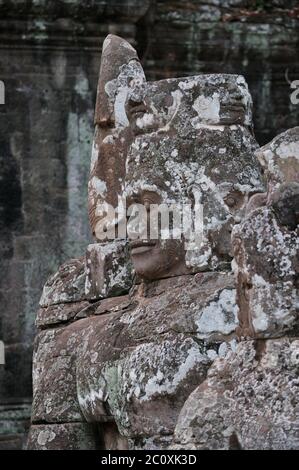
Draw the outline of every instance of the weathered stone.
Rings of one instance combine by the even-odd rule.
[[[68,261],[61,266],[58,272],[53,275],[45,284],[40,302],[40,307],[45,307],[62,303],[81,301],[86,299],[85,292],[86,273],[85,266],[85,261],[83,258]]]
[[[49,423],[78,421],[78,404],[85,420],[89,422],[115,422],[121,437],[111,437],[109,427],[103,431],[105,442],[123,446],[126,437],[130,448],[148,448],[151,444],[164,449],[169,444],[181,407],[197,385],[205,380],[208,368],[216,357],[225,355],[234,344],[237,310],[233,277],[230,273],[214,272],[193,275],[193,271],[229,268],[231,227],[242,216],[250,193],[262,189],[261,178],[253,152],[257,146],[251,134],[251,100],[243,77],[221,75],[147,83],[134,51],[119,38],[108,36],[104,48],[98,96],[101,105],[96,108],[96,123],[99,127],[99,145],[105,144],[102,132],[115,132],[116,141],[121,136],[127,146],[128,159],[124,168],[125,153],[119,154],[119,148],[107,140],[108,150],[94,154],[92,165],[102,173],[106,160],[107,172],[103,175],[104,187],[109,180],[109,191],[95,194],[93,185],[89,187],[89,206],[97,216],[98,204],[111,203],[116,194],[138,203],[190,203],[203,203],[208,229],[204,234],[204,247],[201,252],[186,249],[183,239],[139,246],[131,244],[131,255],[136,273],[144,281],[125,299],[111,304],[111,299],[99,303],[88,318],[76,321],[66,327],[44,332],[38,336],[34,361],[34,385],[33,422],[45,421]],[[86,269],[86,296],[91,300],[123,293],[131,286],[126,242],[91,244],[87,250]],[[77,278],[65,265],[65,283],[61,273],[52,280],[54,293],[65,292],[64,285],[70,292]],[[111,154],[116,159],[118,187],[110,177]],[[99,226],[103,223],[104,211],[98,219],[91,214],[91,224],[97,238]],[[131,71],[119,64],[127,60],[138,68]],[[120,226],[113,217],[105,232]],[[111,68],[105,63],[110,50]],[[62,400],[63,386],[66,391]],[[91,183],[94,178],[92,166]]]
[[[134,268],[140,276],[150,279],[165,277],[189,272],[230,269],[231,251],[231,229],[243,217],[250,194],[264,190],[258,163],[254,155],[257,145],[251,133],[252,122],[251,115],[251,99],[244,77],[229,75],[205,75],[187,78],[166,80],[139,85],[133,90],[135,99],[128,102],[128,113],[134,133],[134,139],[128,154],[124,192],[128,204],[173,204],[177,207],[181,205],[201,204],[203,213],[203,229],[202,240],[198,247],[186,249],[186,242],[191,247],[192,241],[185,232],[185,255],[181,240],[151,240],[154,245],[142,253],[135,249],[140,240],[132,243],[132,257]]]
[[[238,329],[241,336],[249,336],[262,338],[269,337],[275,337],[287,334],[297,335],[299,326],[298,319],[298,279],[299,264],[298,257],[299,241],[298,237],[299,205],[298,161],[299,155],[299,128],[294,128],[280,135],[258,152],[259,158],[264,166],[268,185],[267,190],[267,197],[264,201],[264,206],[259,207],[249,202],[250,208],[244,221],[233,229],[234,265],[236,275],[240,325]]]
[[[294,127],[296,128],[290,129],[274,138],[271,142],[264,146],[256,153],[259,160],[266,173],[266,177],[268,181],[268,200],[271,200],[272,194],[282,183],[299,182],[299,127]]]
[[[276,337],[285,334],[297,334],[298,330],[298,288],[296,284],[296,273],[298,273],[298,237],[296,232],[292,232],[279,225],[270,207],[265,207],[254,211],[247,217],[245,221],[235,228],[233,234],[233,241],[235,256],[234,262],[237,285],[240,327],[238,331],[241,336],[264,337]]]
[[[78,404],[76,388],[76,357],[80,355],[80,351],[84,326],[86,327],[86,320],[83,319],[72,324],[68,327],[56,328],[40,332],[36,339],[33,361],[33,393],[32,416],[32,422],[62,423],[83,421],[82,415]]]
[[[175,432],[175,437],[172,448],[189,449],[202,449],[285,450],[298,449],[299,445],[298,386],[298,370],[299,340],[283,338],[272,340],[245,341],[239,344],[235,352],[230,352],[225,359],[217,359],[208,372],[208,378],[190,396],[182,409]]]
[[[250,1],[246,0],[226,1],[150,2],[142,0],[123,2],[112,0],[98,2],[71,0],[52,1],[1,0],[0,5],[1,78],[6,84],[6,106],[0,105],[1,148],[0,161],[1,175],[0,196],[1,306],[0,337],[6,344],[25,343],[30,347],[34,334],[34,313],[37,309],[42,287],[48,277],[66,259],[80,256],[90,242],[86,202],[90,149],[93,130],[94,104],[99,65],[98,49],[108,32],[114,32],[130,41],[138,51],[150,80],[206,73],[240,73],[245,76],[253,96],[255,131],[259,143],[264,144],[279,132],[298,124],[299,106],[290,102],[291,89],[288,82],[298,78],[298,15],[297,0]],[[6,369],[11,381],[6,397],[12,388],[19,394],[27,394],[30,372],[29,366],[21,382],[19,374]],[[26,270],[21,263],[14,263],[13,273],[8,274],[9,263],[27,257]],[[23,363],[30,360],[32,348],[28,347],[22,358]],[[22,290],[16,291],[15,278]]]
[[[128,42],[114,35],[108,35],[103,45],[95,114],[95,122],[96,126],[92,152],[91,167],[88,189],[88,202],[90,226],[94,235],[99,242],[105,240],[105,233],[99,231],[99,227],[109,204],[116,208],[123,184],[126,171],[126,157],[132,138],[132,131],[125,111],[125,107],[129,92],[137,84],[145,81],[144,73],[135,50]]]
[[[61,356],[49,359],[41,363],[35,362],[34,365],[35,370],[34,385],[32,415],[32,422],[35,423],[43,422],[54,423],[60,422],[65,423],[83,421],[77,401],[76,392],[76,384],[75,367],[74,362],[71,357]]]
[[[234,266],[237,288],[237,301],[239,309],[239,325],[237,331],[242,340],[235,351],[230,351],[225,358],[217,359],[209,370],[206,379],[190,396],[182,409],[176,428],[172,448],[197,449],[299,449],[298,381],[298,362],[299,352],[298,329],[298,235],[297,219],[298,177],[297,165],[298,153],[298,127],[277,137],[258,153],[264,167],[267,181],[267,194],[254,196],[254,201],[249,201],[245,220],[233,230],[232,242],[234,249]],[[248,337],[253,337],[256,341],[248,341]]]
[[[299,182],[293,182],[285,183],[281,185],[277,191],[272,194],[270,199],[271,207],[279,224],[286,227],[290,230],[296,230],[299,224]]]
[[[203,75],[187,78],[147,82],[134,49],[120,38],[110,35],[104,44],[95,120],[96,126],[89,191],[89,210],[91,227],[99,243],[89,246],[85,264],[72,272],[67,265],[49,283],[49,302],[61,303],[64,295],[68,295],[66,302],[90,300],[86,307],[69,317],[71,324],[41,332],[37,338],[34,362],[34,397],[32,421],[48,423],[43,430],[48,436],[52,425],[60,423],[58,439],[63,448],[73,448],[63,436],[65,423],[101,423],[101,443],[105,448],[130,449],[167,448],[176,430],[173,446],[185,445],[201,448],[258,448],[262,433],[266,433],[264,448],[283,448],[289,445],[284,437],[290,406],[296,405],[291,392],[280,415],[267,408],[267,428],[258,422],[253,435],[243,431],[251,420],[251,405],[247,399],[248,384],[260,391],[256,371],[265,375],[265,389],[261,388],[261,401],[265,400],[270,386],[274,386],[274,410],[280,394],[295,386],[293,363],[287,363],[288,347],[297,355],[296,340],[258,340],[257,344],[247,341],[236,347],[236,329],[239,308],[240,331],[247,335],[246,326],[257,321],[263,324],[262,338],[284,334],[286,325],[293,323],[293,298],[285,288],[294,287],[296,233],[289,235],[296,220],[296,211],[286,211],[287,202],[296,200],[297,186],[287,179],[286,186],[265,193],[262,175],[254,152],[257,147],[252,131],[251,98],[244,78],[236,75]],[[203,233],[200,246],[191,243],[186,233],[178,238],[149,237],[144,223],[136,241],[129,233],[119,236],[123,223],[131,213],[111,214],[109,205],[118,203],[120,195],[124,205],[142,204],[148,220],[151,204],[159,211],[158,204],[177,204],[203,208]],[[266,312],[271,320],[266,325],[248,301],[247,291],[243,302],[243,281],[249,279],[257,266],[265,271],[273,288],[267,297],[269,301],[286,292],[287,319],[281,303],[277,312]],[[126,296],[112,298],[128,291],[132,284],[127,252],[127,241],[110,242],[110,236],[114,238],[132,238],[129,245],[137,283]],[[231,272],[231,230],[239,221],[241,229],[235,228],[233,240],[238,299],[236,304],[235,278]],[[281,391],[277,386],[275,372],[271,370],[274,351],[278,352],[277,364],[281,371]],[[294,272],[287,272],[282,256],[275,265],[272,252],[286,257]],[[76,297],[81,280],[86,274],[85,297]],[[264,232],[259,232],[260,222],[252,223],[259,214],[263,214]],[[289,437],[296,446],[296,418]],[[199,232],[196,216],[191,212],[190,220]],[[249,196],[259,193],[248,209]],[[272,316],[282,318],[277,329]],[[28,446],[35,448],[36,438]],[[283,434],[274,433],[280,426]],[[251,225],[243,232],[248,220]]]
[[[125,310],[126,308],[130,306],[131,301],[129,295],[124,295],[126,296],[119,296],[111,298],[101,300],[100,302],[96,304],[96,308],[94,312],[95,315],[99,315],[105,313],[121,310]]]
[[[188,395],[197,384],[204,380],[208,366],[214,358],[227,352],[234,337],[237,316],[233,278],[230,274],[206,273],[199,276],[184,276],[172,279],[167,279],[139,287],[131,298],[131,305],[125,307],[125,311],[101,316],[99,324],[96,318],[90,318],[91,332],[83,341],[85,345],[78,360],[77,376],[79,402],[83,413],[87,420],[105,421],[109,416],[113,416],[121,434],[128,437],[138,447],[141,436],[145,439],[145,447],[154,439],[158,443],[159,437],[172,433],[180,409]],[[159,408],[159,412],[153,420],[153,412]]]
[[[233,276],[225,273],[204,273],[157,281],[146,286],[140,285],[132,296],[104,300],[99,303],[92,317],[77,321],[67,326],[44,331],[37,336],[34,359],[34,393],[32,421],[52,423],[79,421],[86,419],[90,422],[103,422],[115,420],[121,435],[131,438],[131,446],[140,447],[140,435],[144,438],[143,448],[148,448],[154,442],[164,448],[168,445],[170,437],[164,442],[163,434],[171,435],[180,409],[191,391],[205,378],[207,369],[215,357],[224,355],[233,343],[237,315]],[[153,410],[160,406],[159,418],[152,419]]]
[[[83,311],[90,306],[89,301],[84,301],[82,302],[61,303],[59,304],[51,305],[47,307],[40,308],[37,313],[36,322],[36,327],[42,327],[54,325],[66,322],[71,320],[78,316]]]
[[[117,241],[103,244],[92,244],[87,247],[86,256],[86,276],[85,291],[86,297],[90,300],[100,299],[106,297],[118,295],[128,292],[132,285],[133,281],[133,276],[131,263],[129,255],[129,249],[126,241]]]
[[[63,449],[76,450],[95,450],[101,448],[101,443],[100,438],[95,427],[86,423],[60,423],[62,424],[34,425],[31,426],[28,438],[27,447],[32,450],[59,450]]]

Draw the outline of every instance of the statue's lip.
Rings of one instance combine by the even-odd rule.
[[[132,117],[137,117],[146,113],[146,108],[144,104],[138,104],[131,106],[129,112]]]
[[[135,248],[141,246],[155,246],[157,242],[157,241],[150,240],[148,239],[142,239],[144,240],[137,239],[139,240],[134,240],[130,241],[130,246],[131,248]]]
[[[130,242],[131,253],[134,254],[139,254],[149,250],[157,244],[157,241],[147,240],[135,240]]]

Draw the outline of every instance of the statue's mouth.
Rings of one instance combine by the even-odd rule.
[[[131,106],[130,110],[130,114],[134,119],[141,118],[146,112],[146,107],[143,105],[145,104],[137,104],[133,106]]]
[[[141,254],[151,250],[157,243],[157,241],[145,240],[135,240],[130,242],[131,254],[134,255]]]

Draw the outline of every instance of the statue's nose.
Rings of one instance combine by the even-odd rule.
[[[137,191],[139,192],[135,191],[137,192],[131,193],[128,197],[127,195],[126,201],[127,207],[130,207],[131,205],[138,204],[142,204],[142,196],[141,192]]]
[[[109,128],[114,127],[115,123],[111,116],[106,116],[97,121],[98,126],[101,128]]]

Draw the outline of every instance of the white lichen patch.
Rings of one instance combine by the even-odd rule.
[[[256,333],[269,333],[275,330],[276,326],[281,326],[285,328],[291,327],[296,318],[296,292],[291,282],[282,282],[277,285],[272,285],[261,276],[256,274],[252,278],[252,286],[249,305],[252,318],[252,323]]]
[[[150,113],[146,113],[141,116],[143,117],[137,118],[136,123],[137,126],[141,129],[145,128],[152,125],[154,122],[154,115]]]
[[[106,194],[107,190],[106,182],[102,180],[96,176],[94,176],[90,179],[89,183],[89,187],[92,192],[94,190],[97,195],[104,198]]]
[[[126,376],[122,378],[126,400],[130,401],[133,396],[141,402],[148,401],[166,395],[171,395],[175,394],[177,389],[184,383],[191,371],[195,371],[202,366],[204,370],[210,360],[206,355],[201,352],[196,343],[189,339],[166,340],[161,343],[146,343],[136,347],[134,351],[127,359],[123,367],[123,371],[127,371]]]
[[[56,435],[53,431],[49,430],[42,430],[38,435],[37,441],[40,446],[46,446],[49,442],[53,441],[56,437]]]
[[[211,302],[202,310],[198,313],[198,317],[195,321],[197,328],[197,334],[199,338],[205,338],[210,335],[215,334],[229,335],[234,332],[238,323],[237,315],[238,313],[238,308],[236,302],[236,293],[235,289],[225,289],[220,292],[218,299]]]
[[[97,144],[94,139],[92,149],[91,161],[91,165],[90,169],[91,173],[93,171],[98,160],[99,154],[99,148]]]
[[[197,128],[197,125],[203,122],[207,124],[218,124],[220,117],[219,115],[220,111],[220,107],[219,94],[215,93],[210,97],[200,96],[194,101],[193,108],[197,113],[198,117],[192,120],[191,123],[193,127]]]
[[[283,159],[294,158],[299,160],[299,140],[296,142],[285,143],[283,142],[277,147],[276,152],[279,157]]]

